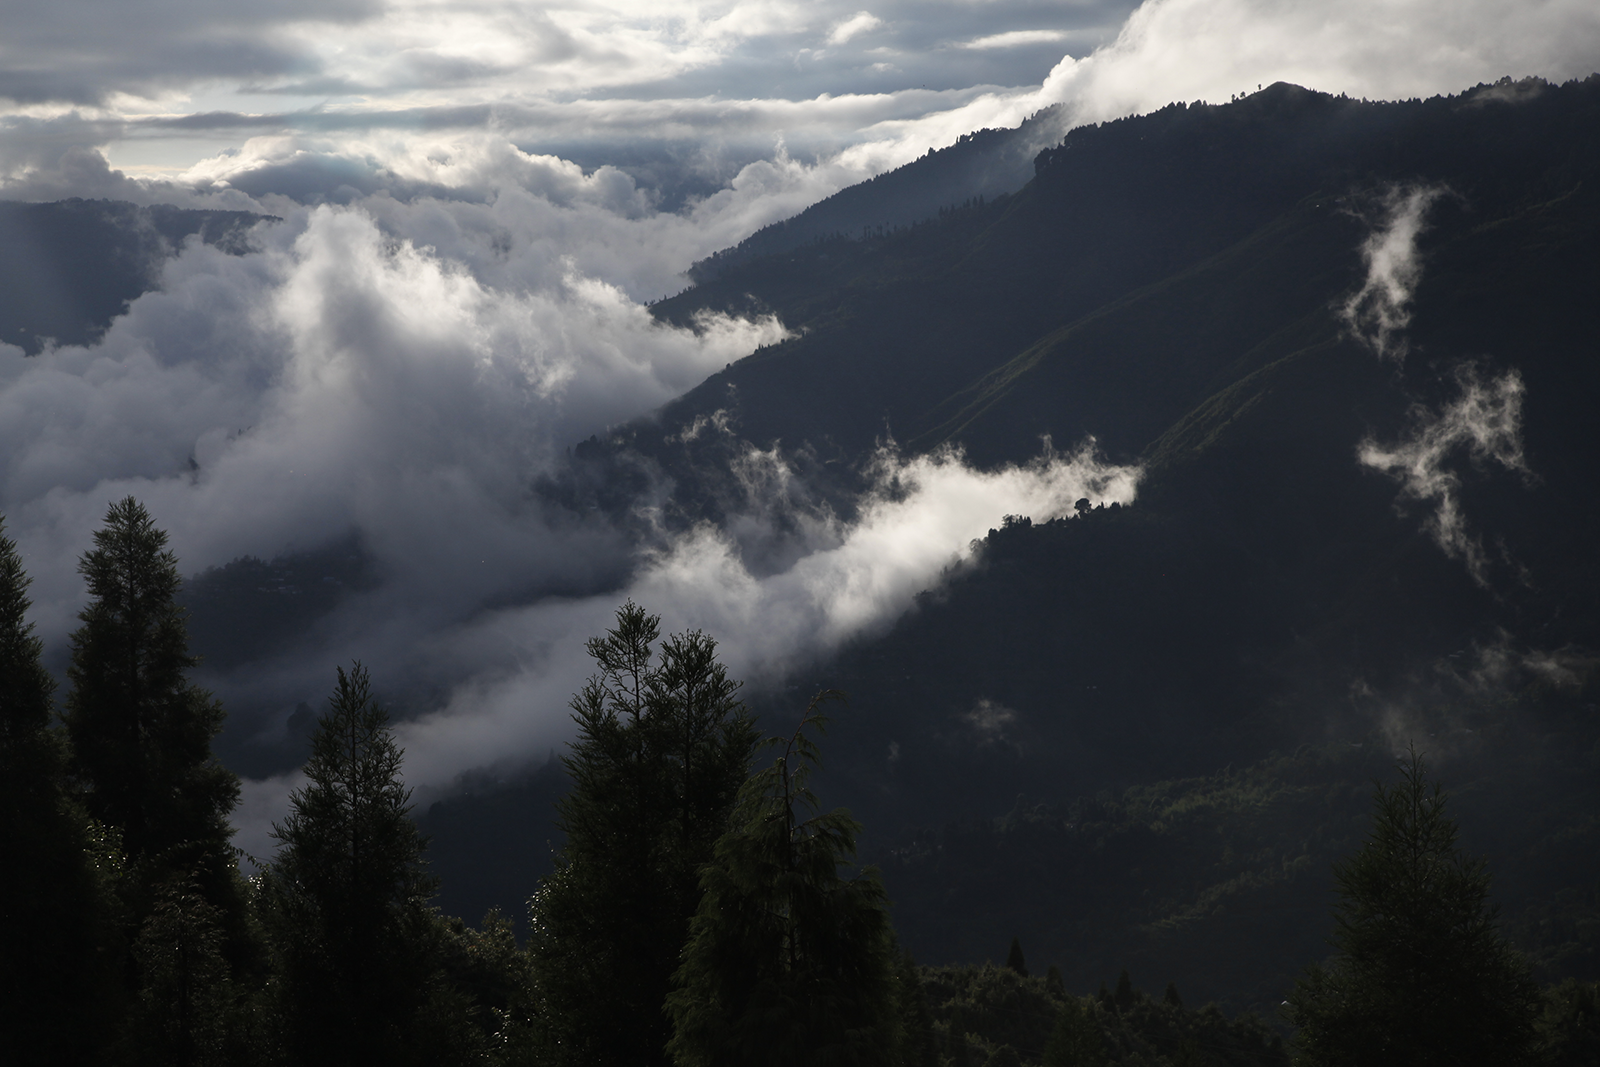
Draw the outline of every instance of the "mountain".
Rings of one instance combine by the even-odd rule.
[[[961,136],[955,144],[939,150],[930,149],[922,158],[838,192],[790,218],[768,225],[738,244],[695,263],[688,273],[693,282],[704,284],[753,261],[843,237],[851,239],[899,230],[938,217],[941,212],[1017,191],[1032,177],[1034,156],[1042,148],[1059,140],[1063,118],[1060,105],[1040,111],[1014,128],[978,130]]]
[[[987,469],[1081,447],[1144,472],[1133,505],[1034,519],[998,516],[975,552],[884,632],[866,634],[751,701],[774,732],[793,722],[808,693],[829,685],[851,694],[825,740],[818,793],[863,819],[865,856],[883,867],[901,941],[926,963],[975,962],[1020,937],[1037,969],[1056,962],[1076,990],[1130,969],[1146,989],[1175,979],[1188,999],[1271,1011],[1289,977],[1323,950],[1332,863],[1364,834],[1371,782],[1416,738],[1451,791],[1467,847],[1490,859],[1508,928],[1546,978],[1600,977],[1600,562],[1600,443],[1592,413],[1599,398],[1600,76],[1561,85],[1507,81],[1425,101],[1361,102],[1280,84],[1226,105],[1184,104],[1047,138],[1054,115],[1018,131],[987,131],[840,195],[695,267],[695,287],[651,308],[659,320],[694,327],[705,312],[777,314],[791,334],[720,372],[656,413],[574,445],[570,461],[531,487],[552,506],[605,513],[645,538],[766,507],[776,522],[855,514],[887,441],[904,457],[953,449]],[[518,917],[556,842],[550,805],[565,785],[558,762],[513,784],[480,783],[423,814],[447,911],[475,918],[493,904]],[[198,651],[220,665],[250,657],[248,646],[285,641],[373,577],[355,542],[317,556],[235,561],[189,583]],[[176,241],[155,209],[126,223],[130,237],[90,237],[110,216],[143,208],[71,203],[19,206],[52,270],[91,281],[75,315],[85,338],[104,325]],[[756,449],[789,467],[787,497],[758,502],[736,473]],[[222,242],[251,220],[187,215],[169,225]],[[64,264],[73,225],[111,264]],[[751,541],[745,561],[774,570],[791,548]],[[642,492],[659,506],[644,523],[634,516]]]
[[[1279,84],[1225,106],[1183,105],[1074,131],[1037,158],[1026,186],[901,227],[723,258],[699,285],[653,308],[662,321],[691,325],[702,312],[776,313],[792,331],[649,417],[596,437],[541,489],[553,500],[609,509],[625,522],[634,486],[663,479],[674,487],[665,517],[679,525],[724,520],[751,503],[731,471],[751,449],[774,449],[791,465],[798,506],[847,515],[871,478],[871,458],[887,436],[906,454],[955,447],[982,467],[1025,461],[1091,437],[1102,455],[1144,470],[1138,501],[1051,522],[999,521],[972,562],[923,598],[885,634],[865,637],[760,704],[767,721],[786,722],[808,688],[838,686],[852,695],[826,746],[821,793],[866,821],[868,853],[884,864],[902,940],[931,963],[1001,949],[1012,934],[1083,979],[1140,960],[1163,979],[1236,1004],[1271,1004],[1285,976],[1316,956],[1326,925],[1329,862],[1356,841],[1370,778],[1409,737],[1426,737],[1450,786],[1474,798],[1465,831],[1500,870],[1507,913],[1542,938],[1550,977],[1594,967],[1592,949],[1581,948],[1599,902],[1592,755],[1600,738],[1600,79],[1484,85],[1451,97],[1380,104]],[[1224,766],[1256,768],[1264,798],[1310,790],[1271,848],[1246,832],[1236,852],[1217,804],[1181,834],[1138,791],[1218,776]],[[1091,801],[1125,813],[1086,839],[1072,813]],[[1125,832],[1150,836],[1132,860],[1095,852]],[[1333,745],[1315,773],[1281,754]],[[1039,835],[1017,838],[1006,826],[1039,823]],[[1379,754],[1356,769],[1338,753]]]
[[[49,343],[81,345],[98,340],[114,317],[124,312],[130,301],[157,286],[162,265],[191,236],[230,252],[243,252],[248,229],[268,217],[240,211],[182,209],[166,205],[138,206],[127,202],[74,199],[49,203],[0,202],[0,245],[8,253],[0,259],[0,342],[18,345],[33,356]]]

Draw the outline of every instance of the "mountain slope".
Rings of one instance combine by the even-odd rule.
[[[31,355],[39,353],[47,342],[79,345],[95,341],[130,301],[156,286],[162,265],[191,235],[227,251],[242,251],[248,228],[267,217],[247,212],[182,209],[165,205],[143,207],[124,202],[73,199],[50,203],[0,202],[0,244],[7,252],[0,260],[0,342],[18,345]]]

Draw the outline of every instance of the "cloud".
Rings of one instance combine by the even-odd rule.
[[[841,45],[864,33],[870,32],[884,25],[883,21],[867,11],[861,11],[836,24],[828,34],[827,43],[834,46]]]
[[[1042,520],[1070,513],[1075,499],[1133,502],[1140,470],[1104,464],[1087,448],[1071,454],[1047,453],[1029,464],[985,473],[969,468],[954,451],[909,458],[887,449],[876,460],[873,485],[855,522],[815,527],[812,548],[781,572],[753,575],[729,533],[703,526],[652,556],[624,590],[576,600],[549,601],[497,611],[431,638],[440,657],[465,657],[475,668],[438,711],[399,725],[398,736],[407,753],[406,780],[424,796],[435,795],[468,770],[489,766],[511,767],[565,740],[571,732],[567,702],[589,671],[583,641],[610,626],[617,605],[627,598],[662,614],[665,631],[701,628],[719,639],[721,657],[736,677],[769,684],[825,656],[850,637],[886,626],[909,607],[916,593],[937,583],[942,572],[969,556],[972,543],[1004,513],[1026,514]],[[290,776],[248,783],[239,821],[241,846],[252,852],[266,847],[267,822],[282,815],[284,800],[297,778]],[[1003,732],[1008,712],[997,707],[974,728]]]
[[[961,721],[967,726],[980,748],[1010,744],[1009,731],[1019,717],[1014,710],[985,697],[977,700],[972,708],[960,716]]]
[[[288,708],[326,692],[333,665],[359,655],[406,703],[409,774],[431,789],[472,766],[539,750],[564,736],[566,698],[583,672],[582,640],[604,628],[622,594],[724,637],[728,660],[747,678],[772,674],[895,617],[1003,513],[1042,515],[1081,496],[1131,500],[1137,475],[1073,455],[981,476],[951,457],[881,457],[878,494],[851,525],[789,507],[799,490],[779,453],[748,453],[739,471],[754,504],[721,530],[700,530],[648,557],[594,516],[558,512],[530,491],[532,480],[566,444],[649,410],[784,330],[779,322],[708,319],[694,332],[655,325],[643,303],[681,288],[686,266],[840,189],[988,126],[1007,126],[1058,102],[1063,128],[1282,79],[1353,96],[1407,96],[1449,91],[1509,73],[1572,78],[1600,66],[1600,13],[1585,0],[1539,3],[1358,0],[1332,8],[1316,0],[1160,0],[1062,4],[889,0],[864,13],[853,3],[758,0],[710,8],[675,0],[539,7],[506,0],[444,7],[428,0],[189,0],[108,7],[94,20],[59,2],[10,4],[0,61],[0,196],[19,200],[84,196],[259,210],[283,216],[245,257],[190,246],[93,347],[54,349],[32,360],[0,345],[0,505],[33,573],[39,627],[58,654],[83,597],[74,563],[111,499],[132,492],[150,505],[190,572],[247,553],[267,557],[359,534],[382,579],[308,632],[300,654],[215,680],[221,691]],[[1474,565],[1449,458],[1520,464],[1515,391],[1504,378],[1476,383],[1391,450],[1367,442],[1362,460],[1401,479],[1403,497],[1430,502],[1436,536]],[[251,785],[240,821],[259,834],[283,799],[284,782]]]
[[[1600,8],[1583,0],[1552,0],[1534,5],[1508,0],[1356,0],[1331,6],[1321,0],[1147,0],[1127,19],[1114,41],[1085,58],[1063,60],[1045,81],[1040,98],[1073,106],[1077,121],[1094,121],[1152,110],[1175,100],[1220,101],[1280,80],[1331,93],[1382,99],[1395,99],[1449,93],[1506,75],[1538,75],[1558,81],[1587,75],[1600,68]]]
[[[783,336],[776,320],[707,319],[698,333],[661,326],[619,287],[593,277],[552,238],[588,219],[582,204],[549,218],[508,196],[504,203],[452,215],[443,205],[382,205],[388,233],[367,210],[303,209],[282,225],[260,229],[261,252],[237,258],[195,245],[168,266],[163,291],[145,295],[91,348],[60,348],[26,359],[17,348],[0,347],[0,502],[27,551],[47,632],[62,635],[81,595],[74,562],[109,500],[131,491],[147,501],[191,571],[249,553],[269,558],[291,546],[311,547],[358,528],[395,581],[391,595],[431,601],[446,616],[499,589],[535,584],[574,555],[528,500],[527,484],[567,442],[660,405],[733,359]]]
[[[1071,35],[1065,30],[1015,30],[1002,33],[992,34],[962,43],[961,47],[976,50],[1010,49],[1022,46],[1040,44],[1052,44],[1067,40]]]
[[[1394,477],[1401,484],[1401,501],[1415,500],[1433,507],[1425,527],[1448,557],[1463,561],[1476,583],[1487,587],[1490,560],[1479,537],[1471,532],[1460,502],[1461,475],[1448,464],[1461,453],[1475,466],[1492,464],[1528,479],[1532,474],[1525,462],[1521,431],[1523,381],[1514,369],[1485,381],[1477,367],[1467,363],[1457,371],[1458,396],[1436,413],[1419,407],[1412,411],[1413,427],[1403,440],[1390,448],[1381,446],[1369,438],[1357,449],[1360,463]]]
[[[1380,200],[1381,219],[1361,246],[1368,273],[1361,288],[1347,299],[1339,312],[1355,337],[1382,358],[1402,362],[1409,348],[1403,333],[1410,323],[1410,303],[1422,271],[1417,241],[1424,228],[1425,214],[1433,202],[1449,191],[1438,187],[1389,188]]]

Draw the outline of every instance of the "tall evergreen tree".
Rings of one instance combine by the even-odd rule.
[[[817,705],[839,694],[827,692],[814,699],[793,736],[771,741],[784,747],[774,764],[751,777],[741,790],[730,830],[717,841],[714,861],[702,871],[702,897],[668,1005],[675,1025],[670,1049],[677,1067],[735,1067],[891,1064],[900,1040],[894,983],[895,950],[886,897],[876,870],[869,868],[847,878],[841,872],[853,859],[859,825],[842,808],[822,814],[806,782],[819,754],[806,729],[825,726]]]
[[[422,1047],[420,1020],[435,967],[434,942],[438,932],[428,902],[437,888],[423,861],[424,841],[410,815],[410,793],[400,778],[403,754],[393,737],[386,714],[373,697],[368,672],[357,663],[348,674],[339,668],[329,710],[315,729],[303,787],[291,792],[289,816],[272,831],[280,846],[263,879],[264,909],[274,950],[289,1057],[296,1064],[399,1064],[415,1062]]]
[[[116,947],[112,902],[118,855],[92,829],[65,787],[65,750],[59,735],[50,728],[54,682],[41,663],[42,643],[26,620],[28,579],[14,541],[6,536],[0,519],[0,855],[6,859],[6,872],[0,879],[0,1036],[18,1062],[68,1064],[101,1062],[115,1004],[115,976],[108,966]]]
[[[72,746],[73,766],[90,814],[118,830],[140,887],[134,907],[139,922],[149,910],[157,883],[194,878],[208,901],[224,909],[236,941],[243,907],[231,846],[228,816],[239,797],[239,780],[213,757],[210,746],[225,717],[220,703],[185,677],[198,661],[188,653],[185,614],[176,599],[181,583],[175,555],[166,549],[167,538],[138,500],[130,496],[110,506],[104,525],[79,563],[91,597],[72,636],[71,684],[65,719]]]
[[[1457,823],[1446,815],[1442,788],[1427,781],[1423,760],[1413,751],[1400,763],[1401,781],[1393,787],[1377,786],[1373,829],[1362,848],[1336,867],[1335,956],[1327,967],[1312,966],[1290,994],[1287,1015],[1297,1028],[1298,1061],[1311,1067],[1341,1065],[1429,1067],[1508,1067],[1529,1061],[1540,999],[1522,958],[1498,935],[1485,861],[1466,856],[1457,846]]]
[[[656,653],[660,619],[630,602],[618,610],[616,626],[587,644],[597,670],[571,702],[579,734],[564,762],[574,784],[559,806],[559,824],[567,838],[554,871],[530,903],[530,955],[546,1053],[555,1062],[597,1067],[663,1064],[669,1031],[662,1007],[700,894],[698,868],[709,860],[747,770],[757,735],[710,637],[696,631],[669,637]]]

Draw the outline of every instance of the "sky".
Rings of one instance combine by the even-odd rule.
[[[1198,99],[1218,103],[1278,80],[1376,100],[1453,92],[1504,76],[1563,80],[1600,70],[1600,7],[1591,0],[950,0],[916,3],[432,0],[7,0],[0,4],[0,199],[106,198],[271,213],[247,256],[188,246],[97,343],[30,356],[0,344],[0,507],[34,577],[35,621],[58,663],[84,594],[75,564],[110,501],[132,492],[148,505],[191,574],[247,554],[267,558],[359,535],[383,580],[317,626],[297,655],[204,678],[246,718],[231,727],[272,740],[300,701],[321,705],[336,664],[362,658],[382,691],[430,694],[401,730],[410,781],[425,798],[476,767],[514,768],[567,736],[566,699],[586,673],[581,647],[630,595],[677,629],[696,625],[719,637],[736,675],[774,686],[853,635],[889,624],[1006,513],[1050,517],[1081,497],[1134,500],[1139,472],[1108,465],[1074,441],[1024,467],[978,473],[955,457],[879,456],[879,484],[911,487],[871,498],[853,523],[815,509],[777,519],[794,497],[783,455],[751,451],[739,472],[768,504],[731,525],[645,548],[590,517],[552,514],[526,488],[576,441],[648,412],[788,329],[778,320],[709,319],[690,331],[654,324],[646,302],[683,289],[688,265],[834,192],[986,127],[1008,126],[1057,104],[1060,129]],[[248,782],[240,842],[260,852],[293,778]],[[763,523],[788,531],[787,563],[775,571],[743,555]],[[593,595],[541,595],[575,583]]]

